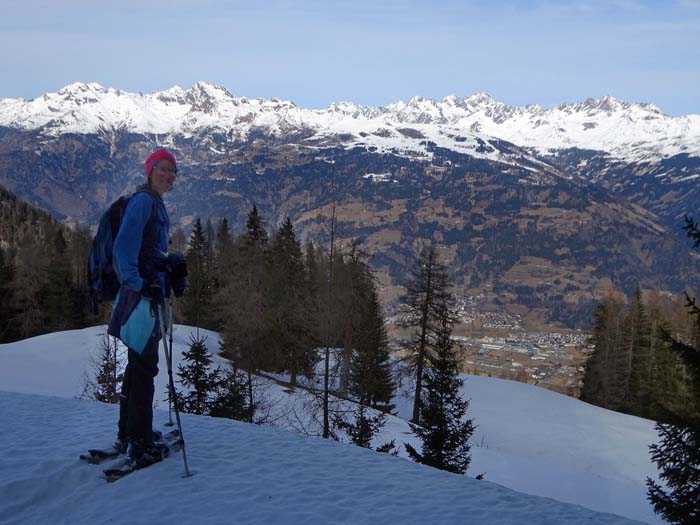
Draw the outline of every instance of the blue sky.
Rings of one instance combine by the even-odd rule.
[[[281,1],[168,0],[104,2],[81,0],[0,0],[0,98],[32,98],[76,81],[92,81],[127,91],[151,92],[177,85],[185,88],[200,80],[223,85],[236,96],[289,99],[306,108],[321,108],[335,101],[348,100],[367,105],[382,105],[417,95],[431,98],[487,92],[500,101],[515,105],[535,103],[548,106],[608,95],[635,102],[653,102],[669,115],[700,113],[700,0],[637,1],[625,0],[419,1],[415,0]]]

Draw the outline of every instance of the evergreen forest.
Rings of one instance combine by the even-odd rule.
[[[641,291],[637,291],[629,301],[612,293],[607,295],[596,307],[594,315],[593,338],[595,349],[586,364],[581,395],[582,400],[601,407],[657,421],[669,421],[673,414],[685,413],[689,416],[700,414],[700,392],[687,366],[672,348],[674,338],[697,345],[700,335],[695,317],[687,313],[681,304],[651,295],[646,301]]]
[[[81,328],[97,323],[98,318],[91,313],[88,303],[86,263],[92,238],[89,231],[79,226],[69,227],[54,219],[48,214],[16,198],[12,193],[0,187],[0,343],[6,343],[50,332]]]

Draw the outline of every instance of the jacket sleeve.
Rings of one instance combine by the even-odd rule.
[[[113,263],[120,285],[128,287],[135,291],[140,291],[143,286],[143,280],[139,273],[138,261],[145,228],[151,214],[154,203],[151,197],[145,193],[141,192],[135,194],[130,200],[126,208],[116,240],[113,247]]]

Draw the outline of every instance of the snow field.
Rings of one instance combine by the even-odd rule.
[[[550,499],[524,495],[498,485],[423,467],[404,459],[378,454],[361,448],[229,420],[184,415],[182,420],[193,478],[182,478],[183,466],[180,454],[109,485],[99,477],[101,467],[82,463],[78,458],[87,443],[104,443],[112,435],[118,408],[88,401],[1,392],[0,409],[4,431],[0,437],[0,447],[13,453],[0,455],[0,523],[15,524],[38,523],[263,523],[267,524],[364,523],[380,524],[435,523],[545,524],[633,523],[621,517],[597,513]],[[157,411],[156,418],[162,425],[167,419],[166,411]]]
[[[353,463],[357,452],[368,462],[399,462],[462,486],[484,471],[487,480],[527,494],[546,497],[650,523],[662,523],[646,501],[644,479],[657,473],[648,456],[648,445],[657,440],[652,422],[598,408],[565,396],[525,384],[482,377],[465,376],[463,396],[472,400],[467,414],[479,425],[472,439],[472,463],[466,477],[459,477],[354,447],[290,434],[279,429],[314,430],[314,398],[302,389],[291,390],[270,380],[259,380],[260,390],[269,401],[265,414],[273,428],[246,425],[242,423],[183,415],[183,425],[192,469],[212,472],[208,490],[228,493],[230,484],[244,483],[236,477],[237,462],[255,461],[260,469],[268,469],[267,458],[278,454],[272,449],[255,456],[254,441],[269,432],[271,441],[286,436],[280,446],[298,452],[286,439],[299,439],[312,449],[332,447],[350,451]],[[0,510],[7,504],[17,515],[26,517],[33,505],[42,501],[42,495],[30,496],[35,490],[51,495],[57,489],[41,486],[76,477],[79,484],[84,481],[84,468],[76,472],[74,459],[88,447],[109,445],[116,434],[116,407],[72,399],[62,415],[60,408],[43,408],[69,401],[31,396],[37,407],[27,400],[27,415],[11,415],[11,401],[0,412],[0,436],[2,450],[18,451],[5,456],[0,464],[10,483],[6,500],[0,499]],[[104,329],[103,325],[82,330],[54,333],[0,346],[0,391],[72,397],[80,395],[82,379],[91,354],[98,350]],[[394,439],[405,457],[404,442],[420,446],[407,423],[412,407],[411,393],[400,393],[395,400],[398,416],[389,416],[381,435],[376,438],[375,446]],[[176,326],[174,333],[175,366],[190,340],[191,327]],[[161,371],[156,380],[156,403],[167,410],[165,360],[161,357]],[[316,476],[329,481],[340,473],[324,473],[311,451],[305,459]],[[152,468],[168,470],[176,479],[183,469],[180,457]],[[63,445],[55,451],[41,426],[53,424]],[[369,482],[382,494],[363,494],[363,498],[384,502],[384,486],[387,482],[384,478]],[[212,354],[218,351],[218,334],[202,330]],[[354,471],[338,457],[324,459],[348,475]],[[31,476],[21,471],[34,455],[41,460]],[[406,473],[392,473],[390,486],[398,492]],[[278,459],[285,468],[302,468],[298,462],[282,455]],[[239,487],[257,501],[257,487]],[[384,511],[362,507],[358,512],[375,516]],[[334,480],[340,489],[349,490],[350,480]],[[326,486],[309,485],[310,497]],[[474,501],[471,512],[488,512]],[[167,419],[167,412],[155,412],[162,423]],[[137,474],[151,480],[153,473],[145,471]],[[237,447],[240,441],[252,443],[249,447]],[[213,447],[218,451],[213,457],[206,452]],[[99,471],[94,469],[90,478],[93,482]],[[281,486],[276,489],[279,494],[287,494]],[[456,522],[445,514],[446,523]],[[424,491],[418,486],[416,498]],[[259,476],[250,471],[245,476]],[[153,481],[162,482],[159,474]],[[411,492],[412,485],[402,489]]]

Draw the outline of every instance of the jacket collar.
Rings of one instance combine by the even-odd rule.
[[[161,202],[163,201],[162,197],[156,192],[150,188],[150,186],[146,183],[141,185],[137,188],[136,192],[140,192],[145,191],[147,192],[156,199]]]

